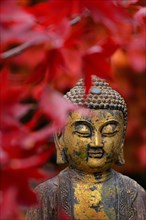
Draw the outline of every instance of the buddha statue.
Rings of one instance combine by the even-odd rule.
[[[68,120],[63,130],[57,133],[55,139],[57,154],[57,164],[68,164],[68,166],[55,177],[37,186],[35,190],[38,196],[40,203],[38,207],[32,208],[27,212],[26,220],[50,220],[63,219],[84,220],[146,220],[146,193],[142,187],[136,182],[128,177],[119,173],[112,169],[113,164],[124,165],[123,146],[127,121],[127,112],[126,103],[119,93],[111,88],[107,82],[95,76],[92,76],[92,85],[88,94],[85,94],[84,80],[82,79],[65,95],[65,99],[79,106],[68,115]],[[65,214],[65,219],[61,216]]]

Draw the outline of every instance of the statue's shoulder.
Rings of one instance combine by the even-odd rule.
[[[57,176],[53,177],[53,178],[46,181],[42,183],[41,183],[37,186],[36,187],[34,190],[38,195],[39,193],[39,197],[43,197],[43,194],[46,198],[50,193],[53,194],[54,194],[55,190],[56,192],[58,188],[58,181],[59,183],[58,178],[58,176]]]
[[[115,172],[118,178],[120,183],[121,183],[120,185],[126,189],[128,189],[130,190],[131,188],[131,190],[141,194],[144,194],[146,197],[146,192],[143,187],[139,185],[136,181],[127,176],[117,172]],[[126,185],[126,188],[125,187]]]
[[[64,184],[62,184],[62,178],[64,181],[67,175],[67,174],[66,170],[63,170],[56,176],[38,185],[34,190],[35,191],[38,198],[39,204],[37,207],[32,208],[26,212],[26,219],[29,220],[35,220],[46,219],[44,220],[51,219],[57,219],[58,211],[58,203],[60,200],[60,191],[61,185],[67,186]]]
[[[60,187],[60,180],[63,179],[65,180],[67,177],[67,169],[65,169],[62,171],[56,176],[40,184],[36,187],[34,191],[38,194],[39,194],[39,197],[46,196],[44,197],[50,196],[54,196],[58,191]]]
[[[121,216],[121,220],[122,219],[125,219],[125,216],[127,216],[127,219],[133,219],[145,220],[146,218],[146,191],[134,180],[124,175],[117,172],[115,172],[116,179],[118,187],[119,203],[119,212]],[[122,217],[123,215],[123,218]]]

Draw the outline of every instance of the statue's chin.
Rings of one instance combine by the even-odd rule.
[[[105,158],[90,158],[89,156],[88,161],[87,163],[89,167],[97,168],[96,167],[98,168],[99,167],[104,167],[104,166],[106,162]]]
[[[106,162],[105,158],[97,159],[99,158],[92,158],[88,159],[85,163],[77,164],[72,164],[72,166],[71,167],[76,169],[79,170],[80,170],[86,173],[90,173],[103,172],[109,169],[110,167],[111,169],[112,164],[110,163],[106,163]]]

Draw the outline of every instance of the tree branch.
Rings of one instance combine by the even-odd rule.
[[[12,49],[7,51],[0,54],[1,58],[1,59],[5,59],[10,58],[14,56],[16,56],[20,54],[27,49],[33,46],[34,44],[35,46],[35,42],[33,41],[28,41],[30,42],[26,42],[22,44],[21,45],[16,47]]]

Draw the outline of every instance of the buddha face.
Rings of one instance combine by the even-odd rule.
[[[115,161],[117,160],[120,148],[123,143],[123,138],[124,124],[123,115],[121,111],[117,110],[86,110],[89,112],[84,113],[78,110],[71,113],[68,119],[68,123],[67,123],[63,132],[61,136],[61,145],[63,146],[69,165],[74,168],[80,170],[91,173],[104,171],[110,168]]]

